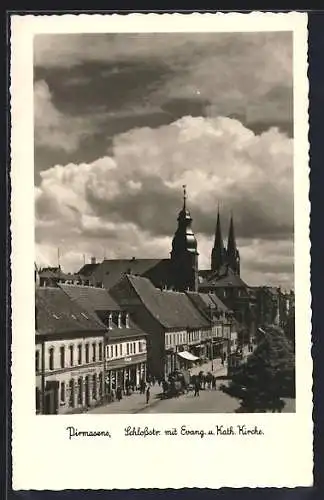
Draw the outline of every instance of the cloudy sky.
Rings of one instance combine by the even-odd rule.
[[[188,202],[198,243],[200,268],[208,268],[219,202],[224,240],[227,236],[230,211],[233,210],[243,278],[251,284],[293,285],[293,123],[292,96],[292,38],[290,33],[209,33],[180,34],[36,35],[34,44],[35,172],[36,196],[36,236],[37,262],[41,265],[57,265],[57,247],[60,247],[61,264],[67,272],[81,268],[84,253],[88,262],[92,254],[98,258],[168,258],[171,247],[171,239],[176,228],[176,218],[182,202],[182,185],[187,184]]]

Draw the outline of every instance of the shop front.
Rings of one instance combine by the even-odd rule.
[[[106,368],[105,390],[107,395],[119,387],[125,392],[131,387],[134,391],[140,384],[141,380],[146,380],[147,370],[146,359],[146,353],[136,355],[106,362]]]
[[[179,361],[179,368],[182,370],[187,370],[191,368],[192,366],[198,362],[200,358],[194,355],[188,351],[184,350],[185,351],[178,352],[177,354]]]

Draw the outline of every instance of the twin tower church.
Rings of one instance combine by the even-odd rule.
[[[211,279],[216,280],[228,275],[240,276],[240,256],[236,244],[233,217],[231,215],[229,230],[227,248],[225,247],[222,236],[220,216],[218,209],[214,243],[211,254],[211,269],[206,271],[199,271],[198,266],[198,255],[197,242],[192,227],[192,218],[187,207],[187,201],[186,186],[183,186],[184,191],[183,200],[183,207],[178,216],[178,226],[172,241],[172,246],[170,264],[170,273],[169,277],[172,284],[172,288],[179,291],[184,291],[188,290],[197,291],[202,283]]]

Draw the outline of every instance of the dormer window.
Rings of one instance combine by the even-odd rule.
[[[129,328],[129,313],[125,313],[125,327],[128,328]]]
[[[122,314],[120,313],[118,313],[118,328],[122,328]]]
[[[113,320],[112,313],[109,313],[108,320],[108,328],[111,329],[113,328]]]

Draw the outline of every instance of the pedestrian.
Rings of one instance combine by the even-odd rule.
[[[122,391],[120,386],[119,385],[116,391],[116,397],[119,402],[122,398]]]
[[[150,403],[149,402],[150,396],[150,386],[148,386],[146,392],[146,404]]]
[[[212,389],[215,390],[216,390],[216,378],[217,377],[213,376],[212,381]]]
[[[195,383],[195,391],[194,396],[199,396],[200,383],[199,380],[196,380]]]

